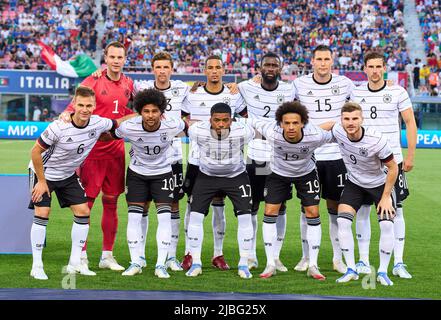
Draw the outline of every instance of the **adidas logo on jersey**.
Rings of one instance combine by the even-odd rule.
[[[206,105],[203,101],[200,105],[201,107],[205,107]]]
[[[66,142],[73,142],[73,139],[70,137],[69,137]]]
[[[365,99],[363,98],[360,103],[366,103]]]
[[[256,100],[260,101],[260,99],[259,95],[257,95],[253,98]]]
[[[143,140],[140,136],[140,138],[138,138],[137,142],[143,142]]]
[[[313,95],[312,91],[310,91],[306,94],[309,95]]]

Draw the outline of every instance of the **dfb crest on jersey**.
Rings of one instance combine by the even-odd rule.
[[[300,148],[300,152],[303,154],[307,154],[309,151],[309,147],[307,146],[303,146]]]
[[[385,94],[383,97],[383,102],[386,103],[390,103],[392,100],[392,96],[389,94]]]
[[[173,88],[172,91],[171,90],[173,96],[176,97],[179,95],[179,90],[177,88]]]
[[[125,89],[124,93],[127,98],[130,98],[130,90],[129,89]]]
[[[282,94],[278,94],[277,97],[277,102],[278,104],[282,104],[284,101],[284,95]]]
[[[223,103],[228,104],[226,105],[230,105],[231,101],[230,97],[224,97],[223,99]]]
[[[363,147],[362,146],[359,150],[359,154],[362,156],[367,157],[368,155],[368,149]]]
[[[168,136],[167,138],[167,133],[161,133],[160,136],[160,141],[164,143],[167,142]]]
[[[333,95],[338,95],[340,92],[339,87],[337,85],[333,85],[335,86],[331,87],[331,91]]]
[[[90,138],[94,138],[96,135],[96,131],[95,130],[91,130],[90,132],[89,130],[88,137]]]

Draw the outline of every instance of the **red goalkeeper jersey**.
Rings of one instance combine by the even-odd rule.
[[[133,111],[127,107],[129,101],[132,100],[133,92],[134,88],[132,79],[122,74],[118,81],[111,80],[107,75],[106,70],[104,70],[101,77],[97,78],[90,76],[83,80],[81,85],[86,86],[94,90],[96,97],[96,108],[93,114],[110,119],[117,119],[129,114],[133,113]],[[88,156],[89,159],[111,159],[119,157],[124,157],[124,140],[115,140],[104,142],[98,141]],[[74,111],[72,102],[70,103],[66,110],[72,112]]]

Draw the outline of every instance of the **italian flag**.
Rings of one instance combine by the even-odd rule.
[[[72,59],[68,61],[63,61],[52,49],[52,48],[40,41],[36,41],[42,47],[41,53],[41,57],[46,64],[48,64],[52,70],[54,70],[61,75],[68,77],[76,78],[81,77],[86,77],[93,73],[97,68],[91,58],[85,54],[81,54],[76,56]]]

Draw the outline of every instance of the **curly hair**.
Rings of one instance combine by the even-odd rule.
[[[164,112],[167,106],[167,100],[163,93],[155,89],[146,89],[137,93],[134,98],[134,107],[136,111],[140,114],[141,114],[142,110],[145,105],[150,104],[154,105],[158,107],[161,113],[165,113]]]
[[[308,112],[305,106],[298,101],[293,101],[291,102],[286,102],[279,106],[277,110],[276,109],[275,117],[278,124],[282,123],[283,115],[287,114],[288,113],[294,113],[300,115],[302,124],[307,124],[309,119]]]

